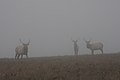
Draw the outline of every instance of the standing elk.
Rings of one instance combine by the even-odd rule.
[[[94,54],[94,50],[100,50],[102,53],[103,55],[103,43],[99,42],[94,43],[90,43],[91,41],[90,40],[88,41],[85,40],[86,44],[86,47],[91,50],[93,56]]]
[[[24,54],[25,56],[26,54],[26,58],[28,58],[28,46],[30,42],[30,39],[29,42],[26,44],[21,41],[21,38],[20,40],[19,38],[21,44],[22,42],[22,45],[20,45],[15,48],[15,54],[16,52],[15,57],[15,59],[19,59],[20,55],[22,60]]]
[[[73,40],[74,46],[74,51],[75,55],[78,55],[79,47],[77,44],[78,41],[77,40]]]

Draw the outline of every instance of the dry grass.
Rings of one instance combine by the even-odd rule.
[[[73,56],[58,56],[56,57],[32,58],[20,60],[15,61],[14,59],[0,59],[0,80],[120,80],[120,54],[105,54],[103,55],[91,55]]]

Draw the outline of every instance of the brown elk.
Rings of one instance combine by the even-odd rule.
[[[99,42],[94,43],[90,43],[91,41],[90,40],[88,41],[85,40],[86,44],[86,47],[91,50],[93,56],[94,52],[94,50],[100,50],[102,53],[103,55],[103,43]]]
[[[21,40],[20,38],[19,41],[20,39],[20,43],[22,43],[22,45],[20,45],[15,48],[15,54],[16,52],[15,57],[15,59],[19,59],[20,55],[22,60],[23,56],[24,55],[26,55],[27,59],[28,57],[28,46],[30,42],[30,39],[29,42],[26,44],[21,41]]]
[[[78,40],[73,40],[74,46],[74,51],[75,55],[78,55],[79,47],[77,44]]]

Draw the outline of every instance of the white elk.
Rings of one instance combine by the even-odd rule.
[[[23,45],[20,45],[15,48],[15,54],[16,52],[15,57],[15,59],[19,59],[20,55],[22,60],[23,56],[24,55],[26,55],[27,59],[28,57],[28,46],[30,42],[30,39],[29,42],[26,44],[21,41],[21,39],[19,39],[22,44]]]
[[[94,52],[94,50],[100,50],[102,53],[103,55],[103,43],[99,42],[94,43],[90,43],[91,41],[90,40],[88,41],[85,40],[86,44],[86,47],[91,50],[93,56]]]
[[[73,40],[74,45],[74,49],[75,55],[78,55],[79,47],[77,44],[78,41],[77,40]]]

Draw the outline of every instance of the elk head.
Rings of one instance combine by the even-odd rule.
[[[28,47],[28,46],[30,42],[30,39],[27,44],[26,42],[26,44],[21,41],[21,39],[18,40],[20,40],[20,44],[21,42],[24,47]]]
[[[91,40],[87,40],[83,39],[85,41],[87,49],[88,48],[90,48],[91,44],[90,45]]]

